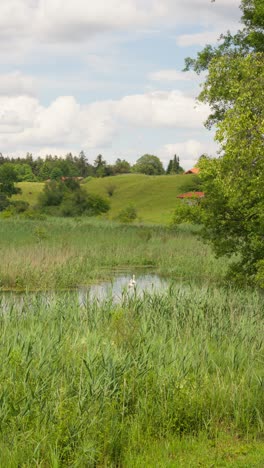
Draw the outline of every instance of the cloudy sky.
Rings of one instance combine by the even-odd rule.
[[[165,165],[176,151],[184,168],[190,168],[202,152],[213,154],[216,150],[212,133],[202,127],[208,113],[207,107],[196,103],[195,98],[199,92],[199,78],[191,73],[182,73],[185,56],[194,56],[207,43],[214,43],[221,32],[238,30],[240,14],[239,6],[241,0],[217,0],[213,3],[209,0],[0,0],[0,151],[5,155],[24,155],[28,151],[36,155],[54,154],[63,155],[70,151],[77,155],[83,149],[91,163],[99,152],[111,163],[118,157],[134,162],[143,153],[157,154]]]

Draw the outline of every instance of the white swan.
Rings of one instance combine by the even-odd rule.
[[[136,284],[135,275],[133,275],[129,282],[129,288],[135,288]]]

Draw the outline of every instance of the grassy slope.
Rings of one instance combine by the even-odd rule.
[[[84,183],[83,186],[93,193],[99,194],[109,199],[107,192],[107,187],[113,184],[116,188],[114,194],[110,199],[111,205],[111,209],[108,216],[112,219],[115,218],[122,209],[132,203],[136,208],[140,219],[145,222],[158,223],[167,223],[170,221],[175,205],[177,195],[188,190],[194,179],[193,175],[159,176],[149,176],[138,174],[131,174],[99,179],[92,179]],[[23,193],[15,198],[25,200],[32,204],[36,203],[38,195],[41,191],[43,187],[43,183],[31,183],[26,182],[18,184],[22,189]]]
[[[22,189],[22,194],[18,195],[16,195],[12,198],[15,200],[22,200],[26,201],[31,205],[37,204],[37,200],[39,195],[42,191],[44,186],[44,183],[40,182],[21,182],[17,184],[18,187]]]
[[[172,213],[175,208],[175,204],[177,195],[185,191],[185,187],[188,187],[193,179],[193,176],[149,176],[137,174],[124,175],[101,179],[94,179],[89,181],[86,185],[88,190],[105,196],[107,187],[111,184],[115,185],[116,189],[111,199],[111,208],[110,217],[112,218],[118,215],[120,210],[132,203],[137,209],[139,218],[147,222],[162,223],[166,223],[170,221]]]

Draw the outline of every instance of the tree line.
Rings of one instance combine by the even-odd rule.
[[[141,156],[134,165],[130,164],[127,160],[118,158],[113,165],[104,160],[101,154],[98,155],[92,165],[82,150],[78,156],[74,156],[70,153],[63,157],[48,155],[44,158],[39,157],[35,158],[29,153],[24,157],[19,157],[15,158],[5,157],[0,153],[0,167],[7,164],[12,167],[16,175],[16,180],[19,182],[24,181],[33,182],[37,181],[56,180],[62,177],[104,177],[135,172],[150,175],[175,174],[179,174],[184,171],[180,164],[179,156],[175,155],[169,162],[167,169],[165,170],[160,159],[156,156],[148,154]]]

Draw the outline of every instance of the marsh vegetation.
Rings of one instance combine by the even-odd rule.
[[[263,452],[262,438],[264,413],[263,368],[263,296],[251,291],[237,291],[227,287],[175,285],[161,292],[141,297],[125,295],[118,305],[109,299],[99,304],[96,300],[80,305],[77,293],[60,294],[47,301],[40,295],[25,295],[24,307],[20,311],[11,300],[0,317],[2,343],[0,348],[1,370],[1,421],[0,466],[142,466],[142,460],[149,460],[149,466],[154,466],[153,459],[149,457],[154,446],[161,466],[185,466],[189,459],[186,455],[186,447],[196,446],[197,451],[192,454],[194,466],[211,466],[212,460],[223,464],[233,460],[235,466],[243,466],[243,460],[261,463]],[[213,450],[227,438],[232,447]]]
[[[131,273],[138,268],[150,268],[161,275],[176,279],[218,281],[224,278],[227,261],[215,259],[211,249],[200,241],[195,234],[196,228],[187,226],[175,231],[163,226],[156,226],[138,225],[132,226],[85,218],[74,219],[52,218],[45,220],[12,219],[2,220],[0,224],[0,253],[1,257],[0,270],[0,286],[2,290],[14,289],[21,290],[54,289],[65,289],[74,288],[99,280],[111,278],[113,270],[122,268]]]

